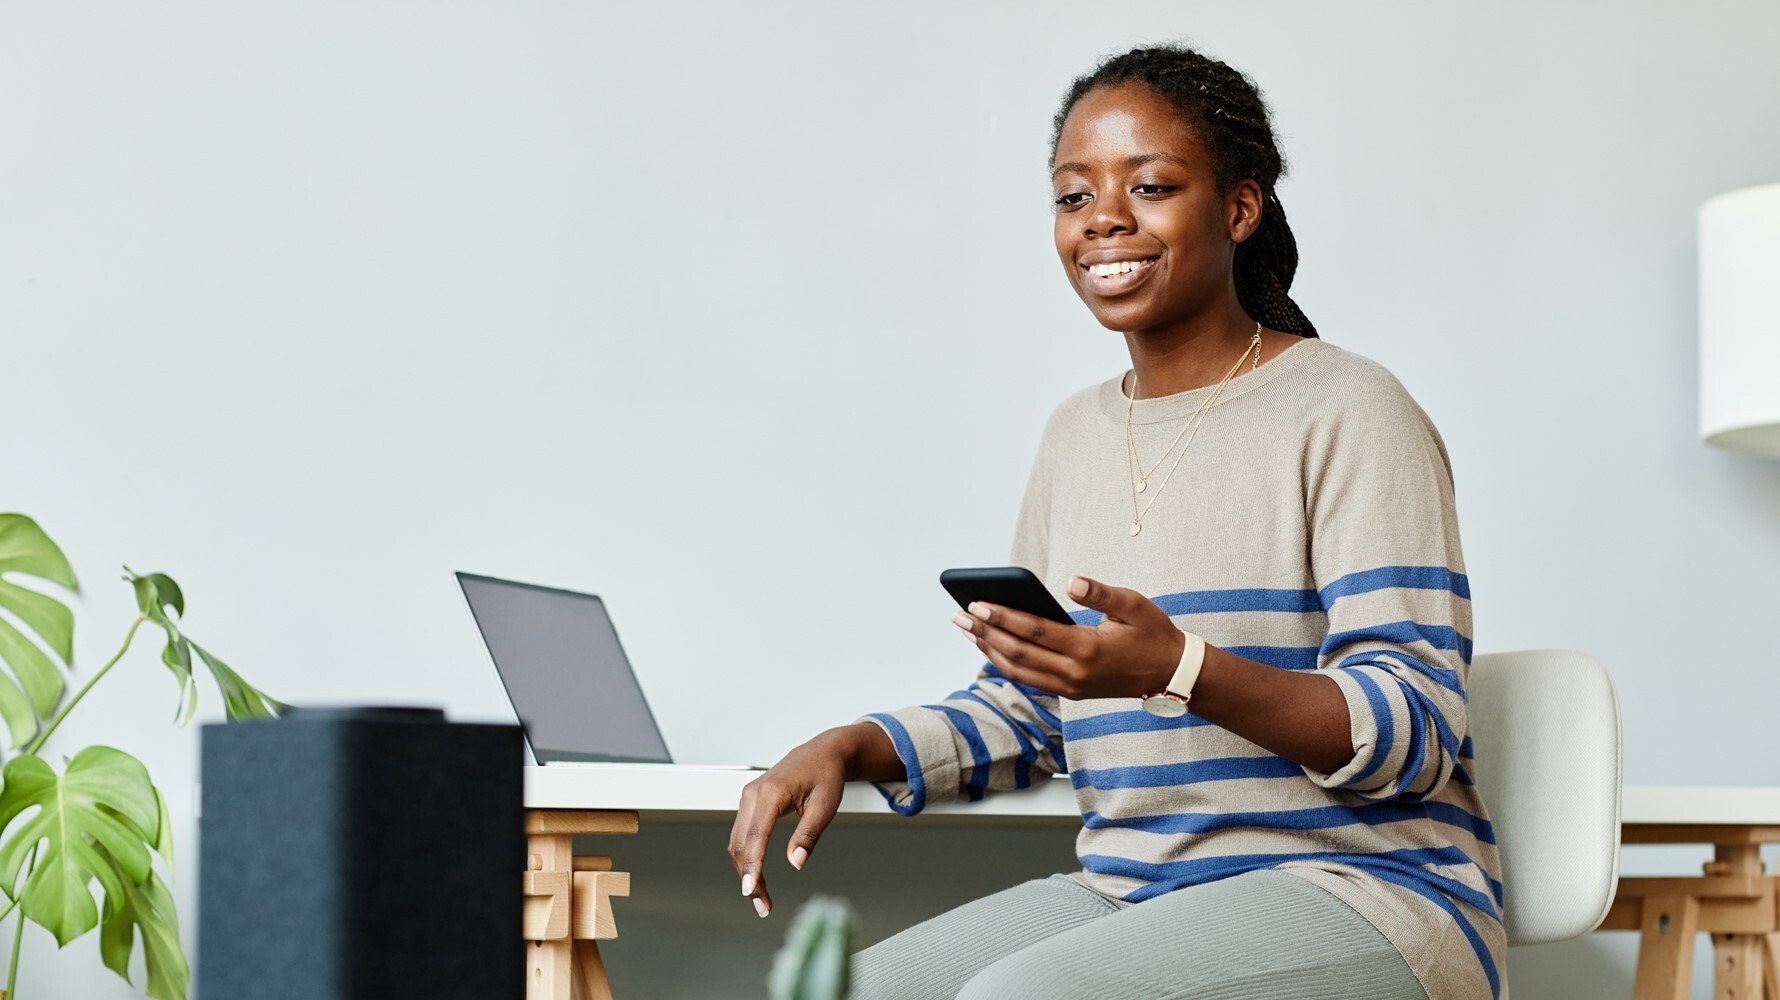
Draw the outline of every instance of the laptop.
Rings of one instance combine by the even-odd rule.
[[[669,767],[727,770],[767,770],[763,764],[676,764],[665,743],[602,599],[595,595],[457,571],[458,582],[520,724],[531,761],[539,765],[612,768]]]

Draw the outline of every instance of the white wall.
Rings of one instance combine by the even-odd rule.
[[[978,662],[954,639],[939,569],[1002,560],[1042,419],[1062,396],[1127,366],[1121,338],[1099,327],[1066,286],[1051,246],[1045,159],[1050,116],[1069,79],[1112,50],[1180,36],[1252,74],[1271,101],[1292,173],[1280,190],[1303,255],[1295,296],[1328,340],[1386,364],[1435,418],[1454,457],[1479,652],[1552,645],[1588,650],[1612,670],[1623,702],[1628,783],[1779,784],[1769,694],[1780,538],[1780,464],[1711,450],[1696,439],[1695,208],[1713,193],[1780,178],[1780,10],[1767,3],[1498,5],[1486,14],[1414,4],[904,4],[878,11],[833,4],[310,3],[0,3],[0,509],[30,512],[65,546],[82,577],[77,660],[83,674],[109,657],[132,611],[115,566],[166,570],[187,588],[190,632],[286,701],[438,703],[460,718],[502,718],[505,705],[450,574],[461,568],[605,594],[679,759],[768,762],[822,728],[953,689]],[[702,964],[643,962],[684,916],[666,891],[625,904],[661,918],[606,949],[623,996],[757,996],[782,922],[759,920],[735,890],[715,827],[687,837],[708,880],[678,884],[718,939],[754,942]],[[55,748],[111,742],[141,756],[176,800],[187,942],[195,926],[196,829],[187,816],[197,731],[169,729],[175,688],[145,643],[68,722]],[[1514,954],[1517,998],[1627,995],[1634,936],[1602,934]],[[26,938],[22,998],[133,996],[98,963],[96,936],[60,951],[36,929]],[[811,863],[807,884],[848,880],[874,938],[962,899],[956,881],[899,899],[906,877]],[[922,872],[957,872],[954,852],[1001,840],[881,840]],[[1699,850],[1627,851],[1626,872],[1693,869]],[[1022,856],[1036,875],[1070,861],[1067,830]],[[1704,937],[1695,996],[1710,995]]]

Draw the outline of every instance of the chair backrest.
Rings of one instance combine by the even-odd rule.
[[[1611,679],[1600,663],[1584,652],[1562,649],[1531,649],[1475,655],[1468,672],[1468,711],[1475,756],[1476,780],[1496,836],[1503,871],[1505,924],[1510,945],[1528,945],[1569,939],[1592,931],[1604,918],[1614,896],[1618,875],[1622,773],[1622,750],[1619,703]]]

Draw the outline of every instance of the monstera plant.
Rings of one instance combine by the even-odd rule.
[[[84,748],[56,764],[40,754],[47,740],[85,696],[125,655],[145,623],[166,635],[161,660],[179,684],[172,722],[183,727],[197,708],[196,670],[200,665],[216,681],[228,719],[273,717],[286,706],[258,690],[183,632],[184,595],[166,574],[124,572],[139,607],[118,651],[69,698],[64,673],[75,673],[73,613],[61,600],[16,581],[28,578],[79,593],[76,578],[63,552],[30,517],[0,512],[0,721],[5,727],[4,765],[0,767],[0,887],[10,901],[0,918],[15,916],[4,998],[14,1000],[20,947],[25,920],[49,930],[60,947],[98,927],[101,960],[126,980],[136,937],[141,936],[149,996],[162,1000],[184,1000],[191,975],[178,935],[178,919],[168,881],[173,876],[174,854],[167,804],[142,763],[120,749],[99,745]],[[92,893],[95,882],[102,892],[102,905]]]

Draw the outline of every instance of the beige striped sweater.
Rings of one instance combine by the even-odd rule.
[[[1170,720],[1144,712],[1135,698],[1069,699],[1009,680],[985,660],[972,682],[937,702],[861,716],[886,730],[907,770],[906,780],[876,783],[894,811],[911,816],[934,801],[976,801],[1068,773],[1084,822],[1077,836],[1077,882],[1122,905],[1259,868],[1279,868],[1324,886],[1375,925],[1400,951],[1434,1000],[1479,1000],[1501,996],[1506,960],[1501,873],[1494,835],[1478,790],[1466,708],[1472,617],[1448,453],[1431,419],[1386,367],[1325,340],[1308,337],[1230,380],[1202,422],[1173,477],[1131,536],[1131,473],[1126,459],[1124,372],[1071,394],[1048,418],[1018,515],[1010,561],[1033,570],[1080,625],[1097,625],[1102,615],[1069,599],[1067,579],[1078,574],[1139,591],[1208,643],[1284,670],[1323,670],[1341,686],[1350,715],[1354,757],[1331,774],[1293,763],[1190,713]],[[1132,431],[1141,460],[1153,465],[1215,385],[1134,402]]]

